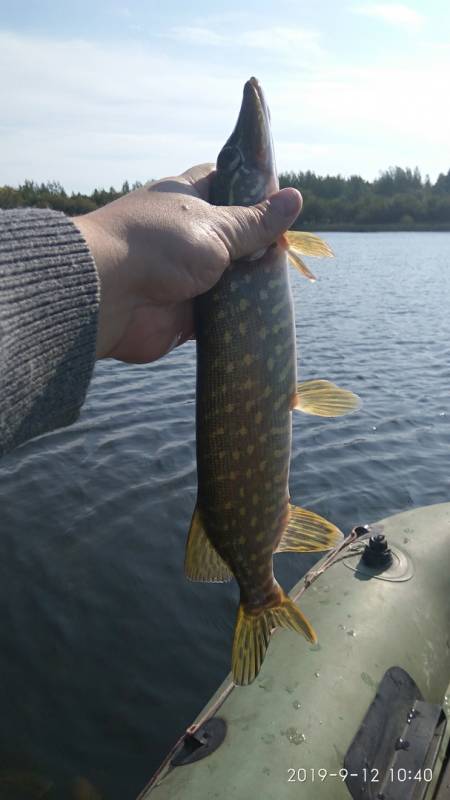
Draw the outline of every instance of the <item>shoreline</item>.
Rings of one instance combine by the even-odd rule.
[[[450,223],[432,224],[425,223],[408,225],[397,223],[388,224],[350,223],[331,223],[313,224],[304,223],[300,224],[295,224],[292,228],[292,230],[316,232],[360,232],[364,233],[371,232],[450,232]]]

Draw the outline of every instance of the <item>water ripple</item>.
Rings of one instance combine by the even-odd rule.
[[[228,670],[237,595],[236,585],[190,584],[183,577],[184,546],[196,496],[195,435],[195,346],[190,342],[152,366],[130,366],[108,361],[98,364],[79,423],[29,443],[0,463],[0,606],[3,620],[0,653],[2,716],[0,751],[33,763],[62,787],[76,774],[86,775],[110,800],[132,800],[182,729],[190,722]],[[329,517],[344,530],[408,508],[449,499],[450,377],[450,272],[448,268],[449,234],[328,234],[327,239],[338,257],[314,265],[319,281],[313,286],[293,275],[301,378],[326,377],[360,393],[363,410],[345,419],[326,420],[295,414],[290,486],[293,501]],[[283,554],[276,561],[277,576],[288,589],[312,562],[307,556]]]

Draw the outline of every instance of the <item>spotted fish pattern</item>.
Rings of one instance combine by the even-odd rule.
[[[297,387],[294,314],[288,274],[288,251],[283,237],[258,258],[234,262],[212,289],[195,300],[194,306],[197,347],[197,389],[196,412],[198,496],[187,543],[185,566],[187,576],[192,580],[224,581],[235,577],[240,587],[240,603],[236,622],[232,658],[233,681],[238,685],[253,682],[262,664],[273,627],[290,627],[315,642],[315,634],[308,620],[277,583],[273,571],[273,555],[277,550],[306,551],[330,549],[342,539],[340,531],[332,524],[310,511],[291,506],[288,487],[291,440],[291,413],[293,408],[328,416],[347,412],[355,397],[325,381],[310,381],[308,386]],[[211,202],[224,205],[237,204],[246,205],[260,201],[278,188],[268,110],[259,83],[253,78],[245,84],[242,108],[235,130],[220,154],[211,187]],[[324,252],[324,243],[309,234],[302,253]],[[303,275],[312,275],[297,256]]]
[[[197,430],[198,506],[206,530],[218,553],[231,568],[240,585],[243,602],[254,606],[265,601],[274,588],[272,555],[286,525],[289,499],[288,482],[291,441],[291,409],[296,390],[295,330],[286,254],[274,247],[258,263],[246,262],[233,265],[214,288],[198,299],[196,305],[197,359]]]

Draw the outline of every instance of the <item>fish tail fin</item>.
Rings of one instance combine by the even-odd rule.
[[[275,605],[249,610],[243,603],[239,606],[234,636],[232,652],[232,668],[233,680],[236,685],[246,685],[252,683],[259,672],[267,650],[272,630],[277,627],[288,628],[302,634],[312,643],[317,642],[317,636],[309,622],[292,599],[286,595],[279,586],[279,602]]]

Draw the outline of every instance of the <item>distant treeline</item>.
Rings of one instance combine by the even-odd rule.
[[[383,227],[394,228],[450,228],[450,170],[445,174],[441,173],[433,185],[428,176],[423,180],[417,167],[413,170],[392,166],[371,183],[356,175],[346,178],[338,175],[321,177],[310,171],[299,173],[284,173],[280,175],[280,186],[294,186],[301,191],[304,201],[303,211],[298,221],[302,227],[359,228]]]
[[[321,177],[310,171],[297,173],[289,172],[280,174],[280,187],[293,186],[301,190],[304,200],[303,212],[298,222],[300,227],[341,229],[382,228],[404,229],[425,228],[450,229],[450,170],[445,174],[441,173],[433,185],[427,175],[424,180],[417,167],[413,170],[392,166],[371,183],[356,175],[345,178],[339,175]],[[94,210],[142,185],[139,181],[130,186],[126,180],[119,191],[114,188],[95,190],[89,195],[77,193],[67,194],[59,182],[40,184],[29,181],[16,188],[6,186],[0,187],[0,208],[6,209],[26,206],[45,207],[63,211],[69,215],[78,215]]]
[[[94,210],[143,185],[139,180],[130,187],[128,180],[124,182],[121,189],[117,190],[113,187],[107,189],[95,189],[90,195],[78,193],[67,194],[59,182],[37,183],[27,180],[17,188],[6,186],[0,187],[0,208],[7,209],[22,207],[28,207],[49,208],[62,211],[71,216],[80,215]]]

